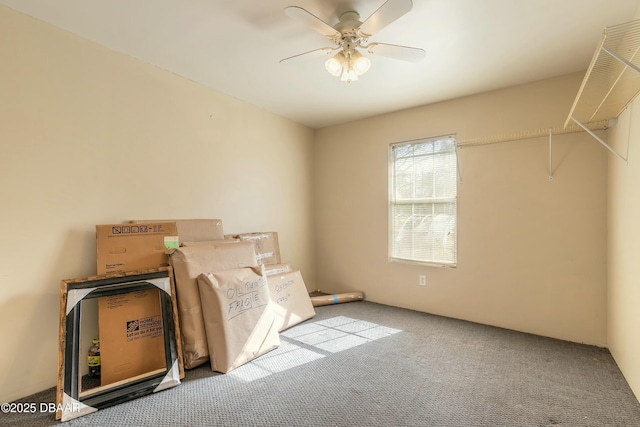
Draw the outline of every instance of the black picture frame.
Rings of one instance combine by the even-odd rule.
[[[94,276],[89,278],[65,280],[61,281],[58,381],[56,397],[57,405],[56,419],[66,421],[111,406],[178,385],[183,374],[183,370],[173,276],[171,266],[156,269],[125,273],[118,275]],[[80,353],[82,302],[90,299],[155,289],[159,289],[163,328],[166,368],[94,389],[87,393],[81,393],[81,363],[87,361]]]

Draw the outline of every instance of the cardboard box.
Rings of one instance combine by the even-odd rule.
[[[159,289],[131,292],[98,298],[99,314],[98,322],[99,326],[101,369],[101,385],[107,385],[115,382],[150,373],[160,369],[166,369],[165,348],[163,320]]]
[[[260,267],[227,270],[217,273],[202,274],[198,276],[198,283],[202,304],[206,332],[212,370],[226,373],[278,347],[280,343],[278,332],[274,321],[273,304],[270,299],[266,277]]]
[[[96,226],[97,258],[97,271],[98,275],[156,268],[168,265],[168,256],[166,252],[168,247],[177,246],[177,228],[175,222],[164,222],[162,223],[128,224],[109,224]]]
[[[247,233],[232,235],[227,235],[226,238],[236,238],[242,241],[250,241],[254,242],[258,264],[270,265],[271,264],[280,264],[281,262],[279,245],[277,232],[256,232],[252,233]]]
[[[170,256],[170,261],[174,271],[181,331],[183,356],[185,368],[192,369],[205,363],[210,359],[197,279],[200,274],[240,268],[258,266],[253,243],[249,242],[223,240],[196,244],[192,246],[186,246],[173,250]]]
[[[154,223],[175,222],[177,227],[177,234],[179,237],[180,242],[195,242],[206,241],[223,240],[224,236],[222,222],[220,219],[187,219],[185,220],[134,220],[130,223]]]
[[[275,323],[279,332],[289,328],[315,316],[316,314],[307,289],[299,270],[286,273],[271,275],[267,277],[271,301],[274,303]]]

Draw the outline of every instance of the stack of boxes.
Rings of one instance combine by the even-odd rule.
[[[153,220],[96,226],[99,275],[150,269],[168,265],[172,267],[175,280],[179,322],[184,368],[190,369],[211,361],[212,370],[227,372],[277,346],[279,340],[273,340],[273,334],[313,317],[315,313],[300,272],[292,270],[290,265],[281,263],[277,232],[266,232],[224,235],[221,220],[217,219],[197,220]],[[156,292],[146,291],[136,293],[100,298],[98,314],[102,365],[102,386],[165,367],[159,296]],[[231,320],[232,310],[228,307],[239,302],[229,297],[240,292],[249,294],[255,299],[254,306],[265,312],[258,316],[258,310],[242,310]],[[260,341],[256,334],[272,337],[270,346],[251,349],[252,343]],[[250,276],[255,283],[250,291],[242,288],[249,286],[245,279]],[[233,354],[232,348],[242,348],[242,354]],[[261,305],[256,302],[261,298],[269,301]],[[258,292],[260,282],[265,286]],[[244,303],[250,304],[245,296]]]

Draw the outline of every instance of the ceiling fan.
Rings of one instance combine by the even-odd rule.
[[[295,55],[281,60],[283,62],[302,58],[332,55],[337,51],[325,64],[327,71],[334,76],[341,76],[342,81],[350,82],[356,80],[370,68],[370,60],[357,49],[362,49],[369,53],[406,61],[417,62],[425,57],[425,51],[419,48],[374,42],[367,42],[373,35],[410,11],[413,6],[412,0],[388,0],[363,22],[360,21],[360,15],[355,11],[347,11],[341,14],[338,23],[333,27],[303,8],[295,6],[284,8],[285,14],[306,24],[314,30],[328,38],[335,46],[321,48]]]

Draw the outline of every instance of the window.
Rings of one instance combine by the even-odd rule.
[[[390,257],[392,261],[404,261],[434,264],[451,267],[456,265],[457,257],[457,170],[456,142],[454,135],[394,144],[390,145]]]

